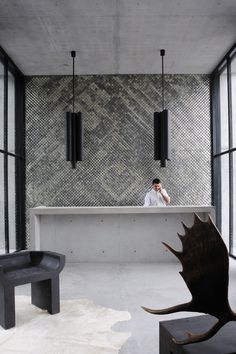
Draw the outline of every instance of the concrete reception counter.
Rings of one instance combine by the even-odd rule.
[[[214,207],[210,206],[179,206],[157,207],[127,206],[120,207],[39,207],[30,209],[30,224],[31,250],[49,250],[65,254],[67,262],[161,262],[159,261],[177,262],[176,258],[165,248],[161,241],[165,241],[174,248],[181,250],[181,244],[177,236],[177,232],[184,234],[183,228],[181,222],[182,220],[189,228],[193,223],[193,213],[197,213],[202,220],[207,220],[208,215],[211,215],[214,221]]]

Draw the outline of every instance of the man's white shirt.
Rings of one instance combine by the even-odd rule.
[[[145,201],[144,206],[166,206],[166,203],[164,198],[162,195],[162,194],[167,197],[168,197],[168,195],[165,189],[161,189],[163,190],[160,192],[153,189],[147,193],[145,197]]]

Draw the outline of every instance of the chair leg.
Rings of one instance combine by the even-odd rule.
[[[46,309],[49,313],[54,314],[60,312],[59,286],[59,276],[58,276],[51,279],[46,280],[37,282],[31,284],[31,300],[32,304],[42,309]]]
[[[0,286],[0,324],[4,329],[8,329],[14,327],[15,325],[15,291],[14,287],[5,287],[1,285]]]

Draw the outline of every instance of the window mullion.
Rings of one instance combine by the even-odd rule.
[[[233,239],[233,154],[231,151],[229,154],[229,220],[229,247],[230,253],[232,253]],[[232,124],[232,94],[231,73],[231,61],[228,57],[227,64],[227,78],[228,100],[228,117],[229,139],[229,149],[231,150],[233,146],[233,138],[232,133],[233,129]]]
[[[8,189],[8,158],[7,153],[5,153],[4,156],[4,205],[5,227],[5,249],[6,253],[9,253],[9,210]],[[8,63],[7,59],[5,59],[4,66],[4,148],[5,152],[9,151],[8,150]]]

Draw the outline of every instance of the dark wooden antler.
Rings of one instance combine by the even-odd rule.
[[[209,314],[219,319],[205,334],[194,334],[186,332],[187,338],[181,342],[174,338],[173,339],[176,344],[186,344],[200,342],[210,338],[225,324],[230,321],[236,321],[236,314],[231,310],[228,299],[228,277],[229,263],[228,252],[219,232],[209,215],[208,222],[204,222],[194,213],[194,225],[190,228],[183,224],[185,235],[178,235],[182,243],[182,251],[176,251],[164,242],[163,243],[181,262],[183,269],[180,273],[184,280],[192,296],[192,300],[190,302],[178,305],[168,308],[160,310],[155,310],[143,307],[144,310],[153,314],[167,314],[175,312],[183,311],[200,312]]]

